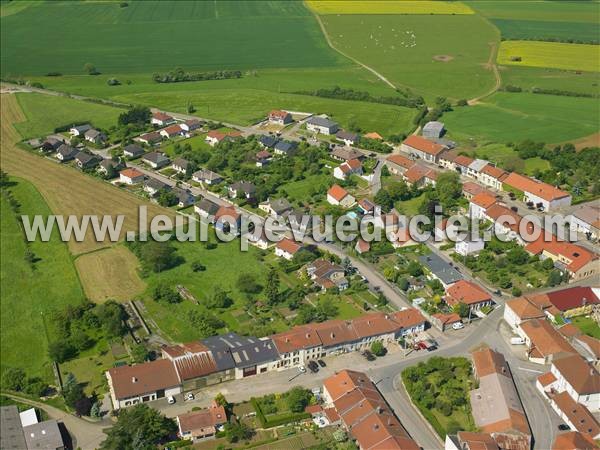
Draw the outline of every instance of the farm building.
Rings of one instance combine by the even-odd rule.
[[[326,135],[330,135],[334,134],[338,131],[339,127],[337,123],[330,120],[324,117],[312,116],[306,122],[306,126],[307,130],[315,132],[321,134]]]
[[[401,146],[401,150],[413,156],[424,160],[431,163],[437,163],[441,155],[446,149],[446,147],[423,137],[415,135],[411,135],[402,142]]]
[[[355,204],[355,198],[351,195],[342,187],[336,184],[334,184],[327,192],[327,202],[333,205],[340,206],[348,208]]]
[[[430,139],[436,139],[440,138],[444,135],[445,131],[444,123],[437,121],[431,121],[426,123],[423,127],[422,132],[423,137]]]

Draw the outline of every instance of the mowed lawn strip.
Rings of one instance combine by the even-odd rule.
[[[43,75],[49,72],[58,72],[66,74],[85,74],[84,64],[93,63],[100,72],[141,72],[168,71],[182,66],[185,70],[204,71],[233,69],[250,70],[268,67],[317,67],[349,65],[349,61],[329,48],[314,18],[301,2],[240,1],[232,2],[191,2],[137,1],[120,8],[119,2],[48,2],[1,18],[1,58],[3,75]],[[46,33],[47,23],[53,23],[62,33]]]
[[[499,64],[523,66],[546,67],[569,70],[577,70],[595,72],[600,71],[600,46],[588,44],[575,44],[555,42],[527,41],[503,41],[500,46],[497,59]]]
[[[110,106],[73,99],[65,97],[35,93],[18,93],[16,98],[26,118],[26,121],[15,124],[15,128],[23,138],[31,138],[53,133],[55,128],[76,123],[89,122],[96,127],[106,129],[117,124],[118,116],[125,110]]]
[[[105,214],[114,217],[124,215],[121,239],[128,230],[136,231],[138,227],[138,207],[145,205],[150,218],[158,214],[166,214],[173,217],[174,212],[153,204],[70,167],[63,167],[59,164],[16,147],[15,145],[21,138],[11,124],[22,121],[24,117],[13,94],[3,94],[1,103],[2,111],[2,142],[0,156],[3,169],[10,174],[22,177],[33,183],[43,196],[53,213],[67,216],[72,214],[80,217],[85,214],[96,215],[101,219]],[[96,242],[90,226],[83,242],[77,242],[72,238],[69,242],[69,247],[73,255],[111,245],[111,242]],[[35,117],[43,116],[48,111],[34,110]],[[87,106],[88,102],[80,102]]]
[[[2,257],[0,289],[1,307],[0,348],[1,368],[12,367],[23,367],[29,376],[39,376],[48,381],[52,381],[52,369],[47,355],[48,339],[54,339],[51,317],[52,311],[62,309],[68,305],[76,305],[84,301],[84,295],[66,245],[60,240],[57,232],[52,233],[51,239],[47,242],[37,241],[30,243],[30,248],[37,260],[33,269],[24,259],[27,248],[18,220],[4,196],[1,198],[1,251]],[[31,183],[24,180],[11,178],[18,183],[10,189],[20,205],[19,214],[48,216],[51,212],[43,198]]]
[[[461,2],[436,1],[420,0],[415,1],[407,0],[398,1],[396,0],[371,0],[367,1],[339,0],[334,1],[328,0],[307,0],[306,3],[310,9],[321,15],[334,14],[445,14],[474,14],[474,11],[468,6]]]
[[[124,245],[117,245],[105,249],[81,255],[75,259],[75,263],[87,298],[94,302],[101,302],[111,299],[122,301],[130,300],[143,292],[145,288],[145,284],[138,275],[139,261]]]

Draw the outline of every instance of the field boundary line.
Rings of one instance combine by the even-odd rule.
[[[477,104],[481,100],[496,93],[500,89],[502,80],[498,66],[496,62],[499,48],[499,44],[496,42],[490,42],[490,55],[488,61],[488,66],[491,68],[495,78],[495,84],[493,88],[488,92],[474,98],[468,100],[468,105],[471,106]]]
[[[315,12],[304,2],[305,7],[311,11],[316,19],[319,25],[329,47],[343,56],[347,58],[366,69],[372,73],[382,81],[393,89],[398,91],[398,87],[396,86],[385,77],[381,74],[371,67],[363,63],[355,58],[350,56],[344,52],[340,50],[334,46],[321,19],[319,15]]]

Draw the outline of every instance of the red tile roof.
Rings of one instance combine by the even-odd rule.
[[[573,388],[579,395],[590,395],[600,393],[600,373],[579,354],[573,354],[553,361],[554,366],[563,377]]]
[[[589,435],[580,433],[580,432],[571,431],[571,432],[562,433],[557,436],[552,446],[552,450],[600,450],[600,448]]]
[[[337,201],[339,202],[343,200],[348,194],[348,193],[345,189],[340,186],[336,184],[334,184],[334,185],[330,187],[327,193]]]
[[[550,372],[547,372],[537,377],[537,381],[541,384],[541,386],[545,387],[553,383],[557,380],[555,376]]]
[[[180,428],[182,432],[190,432],[195,436],[202,436],[214,433],[214,428],[219,425],[223,424],[227,422],[227,418],[224,406],[214,405],[208,408],[184,414],[177,416]]]
[[[551,292],[546,293],[546,295],[552,304],[561,311],[566,311],[588,305],[600,304],[600,300],[596,295],[591,287],[572,287]]]
[[[283,239],[277,243],[276,247],[282,250],[287,253],[293,255],[299,251],[302,247],[302,245],[290,239],[286,238]]]
[[[237,220],[240,216],[240,215],[235,208],[236,207],[231,206],[227,206],[223,205],[224,206],[220,206],[215,215],[215,219],[217,222],[220,218],[224,217],[228,217],[234,219],[232,220]]]
[[[471,194],[472,195],[476,195],[483,192],[487,192],[490,194],[492,193],[478,184],[470,181],[466,181],[468,182],[463,183],[462,191],[465,193]]]
[[[276,334],[271,337],[277,349],[281,353],[287,353],[303,349],[318,347],[322,345],[322,343],[316,331],[309,326],[302,326],[298,327],[295,327],[288,331]]]
[[[575,349],[554,329],[550,323],[542,319],[535,319],[521,323],[521,328],[524,333],[531,341],[531,349],[536,351],[539,356],[544,357],[549,357],[562,354],[566,355],[576,353]]]
[[[285,117],[287,117],[289,113],[285,111],[279,110],[273,110],[269,113],[269,117],[271,117],[285,119]]]
[[[487,210],[491,206],[497,202],[496,197],[486,192],[482,192],[475,195],[470,201],[470,202],[483,208]]]
[[[506,178],[508,174],[506,171],[491,164],[486,164],[488,165],[484,166],[481,172],[493,178],[497,179],[501,181]]]
[[[577,429],[581,433],[589,435],[591,437],[595,437],[600,434],[600,425],[591,413],[585,406],[574,401],[570,395],[565,390],[563,392],[556,394],[551,397],[554,402],[567,418]]]
[[[173,120],[173,117],[165,113],[161,112],[154,112],[152,116],[153,118],[164,122],[167,121]]]
[[[375,132],[372,132],[365,134],[364,137],[370,139],[383,140],[383,138],[379,133]]]
[[[460,155],[455,158],[454,158],[453,162],[458,165],[465,166],[463,167],[468,167],[470,164],[474,162],[474,159],[467,156],[461,155]]]
[[[386,158],[388,162],[395,164],[402,167],[406,169],[408,169],[413,165],[416,163],[412,160],[404,156],[398,154],[394,154],[392,155],[391,155]]]
[[[458,303],[464,303],[468,305],[471,305],[491,300],[491,296],[484,289],[469,281],[465,280],[460,280],[448,287],[445,299],[448,304],[452,306]]]
[[[567,259],[570,262],[562,261],[570,272],[575,273],[592,261],[598,259],[597,255],[578,245],[567,242],[559,242],[554,239],[547,241],[544,240],[544,233],[542,233],[537,240],[529,243],[525,246],[525,250],[532,254],[538,254],[545,252]]]
[[[123,399],[149,393],[153,393],[158,390],[178,386],[180,381],[174,366],[173,362],[167,359],[160,359],[151,362],[130,366],[124,366],[112,368],[108,370],[111,379],[114,392],[117,399]]]
[[[423,179],[430,169],[419,164],[414,164],[403,174],[404,178],[410,183],[416,183]]]
[[[446,147],[442,145],[436,143],[420,136],[415,135],[411,135],[403,141],[403,145],[404,144],[415,149],[435,156],[439,154],[444,151]]]
[[[182,129],[179,124],[175,124],[167,127],[160,131],[164,131],[170,136],[175,135],[181,133]]]
[[[519,174],[515,172],[511,173],[504,179],[503,183],[518,190],[530,193],[547,201],[551,201],[569,196],[570,194],[546,183],[541,182]]]
[[[134,168],[128,168],[121,171],[119,174],[131,179],[136,178],[142,176],[144,176],[144,174],[138,170]]]

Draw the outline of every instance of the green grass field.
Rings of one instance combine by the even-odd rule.
[[[547,67],[568,70],[576,70],[594,72],[598,72],[600,68],[600,46],[587,44],[574,44],[555,42],[525,41],[502,41],[498,54],[498,63],[508,65],[543,67]],[[514,60],[514,58],[522,58],[519,60]]]
[[[310,8],[317,13],[322,15],[335,14],[376,14],[380,15],[389,14],[473,14],[473,10],[463,3],[459,2],[438,1],[418,0],[414,1],[408,0],[399,1],[381,0],[357,1],[341,0],[334,1],[326,0],[308,0],[307,3]]]
[[[597,133],[600,116],[596,99],[522,93],[507,93],[501,92],[488,97],[480,104],[470,107],[456,108],[451,112],[445,114],[443,119],[451,137],[462,139],[473,138],[477,140],[505,143],[531,139],[548,143],[564,142]]]
[[[0,286],[1,312],[1,340],[0,364],[3,371],[8,366],[24,368],[29,376],[39,376],[48,381],[53,381],[52,370],[47,354],[48,334],[52,340],[53,327],[50,321],[51,311],[63,308],[67,305],[76,305],[84,300],[83,292],[66,245],[59,240],[58,233],[54,233],[50,241],[45,243],[38,241],[31,243],[30,248],[39,260],[33,270],[24,259],[26,248],[19,222],[4,197],[1,198],[1,238],[0,242],[2,258]],[[19,178],[16,185],[10,188],[14,196],[21,205],[20,213],[32,216],[38,214],[45,216],[51,213],[43,198],[33,185]]]
[[[335,47],[376,70],[392,82],[402,87],[408,87],[430,99],[440,95],[455,99],[475,97],[488,91],[495,85],[492,71],[485,67],[489,60],[491,51],[490,43],[496,43],[499,39],[499,33],[490,23],[476,15],[459,15],[453,16],[433,15],[326,15],[322,20]],[[443,39],[436,33],[430,30],[443,30]]]
[[[579,316],[571,319],[573,324],[578,328],[585,334],[593,337],[600,340],[600,327],[592,318],[584,316]]]
[[[552,40],[576,40],[589,42],[592,41],[598,41],[598,24],[589,22],[566,22],[552,21],[530,20],[504,19],[491,19],[491,22],[500,30],[501,34],[504,39]]]
[[[124,111],[118,108],[89,102],[84,102],[64,97],[34,93],[18,93],[16,97],[21,108],[28,120],[14,125],[21,136],[25,138],[38,137],[53,132],[56,127],[79,122],[88,121],[98,128],[107,128],[116,124],[118,116]]]
[[[589,22],[596,23],[599,21],[598,12],[598,4],[594,1],[548,1],[526,0],[513,1],[499,0],[489,0],[483,1],[475,0],[466,2],[466,3],[477,12],[488,18],[499,19],[536,20],[545,21],[568,22]]]
[[[467,152],[471,157],[475,158],[486,159],[492,162],[498,166],[509,170],[532,175],[535,170],[547,170],[550,166],[549,162],[538,157],[526,159],[526,160],[521,159],[518,154],[514,149],[503,144],[487,144],[471,152]]]
[[[1,18],[1,51],[2,75],[41,75],[53,71],[68,74],[82,74],[85,63],[93,63],[100,72],[129,72],[133,73],[166,71],[179,67],[190,70],[256,69],[267,67],[320,67],[349,63],[328,47],[311,13],[299,2],[276,2],[258,1],[236,2],[191,2],[134,1],[122,9],[117,2],[76,2],[58,1],[44,3]],[[61,33],[48,33],[49,23]]]
[[[598,83],[598,74],[594,72],[578,72],[547,68],[523,67],[508,65],[501,67],[502,82],[504,86],[518,86],[525,90],[532,90],[533,88],[550,89],[555,89],[579,93],[595,95],[600,95],[600,83]]]

